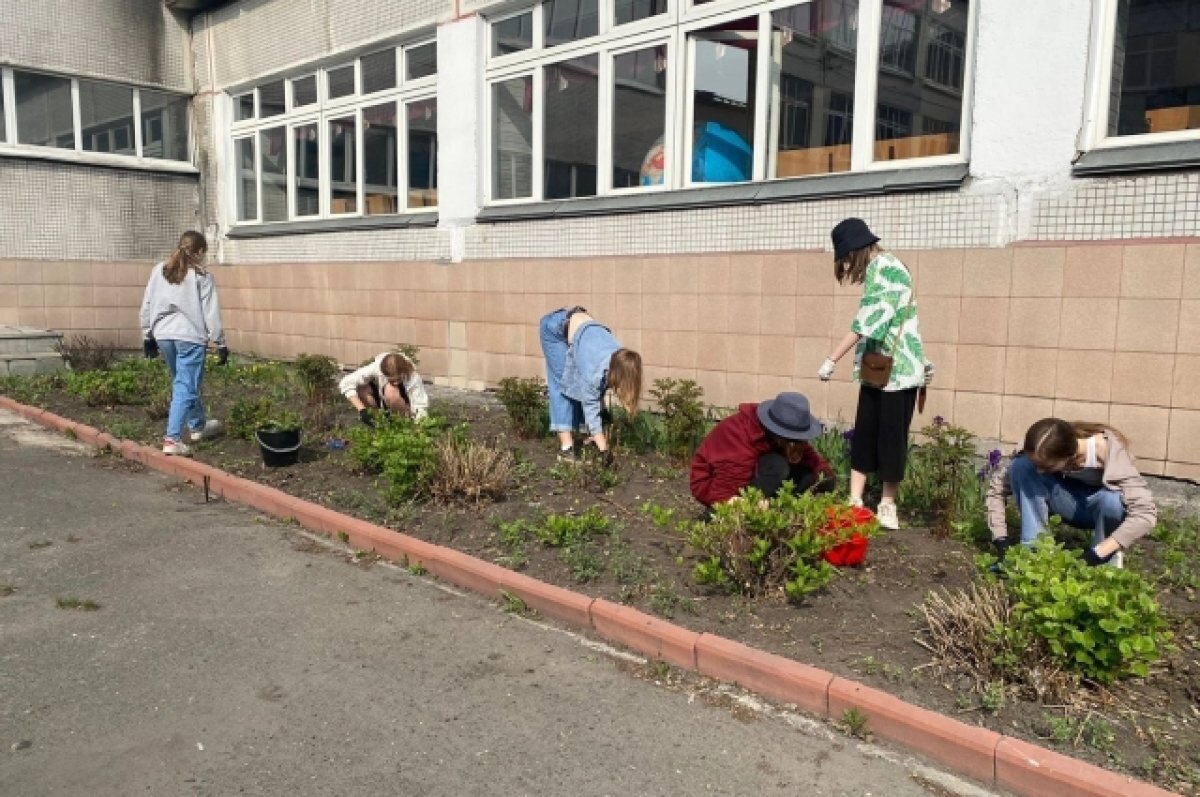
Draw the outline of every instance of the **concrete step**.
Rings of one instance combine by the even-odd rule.
[[[61,356],[56,352],[26,352],[17,354],[0,354],[0,377],[7,376],[30,376],[40,374],[56,373],[67,369],[67,365]]]
[[[0,325],[0,356],[7,355],[29,355],[39,353],[55,352],[57,344],[62,340],[62,334],[54,331],[11,325]]]

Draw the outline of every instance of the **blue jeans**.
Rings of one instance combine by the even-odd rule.
[[[1105,487],[1092,487],[1073,479],[1065,478],[1060,474],[1038,472],[1033,462],[1027,456],[1019,455],[1012,460],[1008,475],[1012,492],[1017,502],[1021,521],[1021,543],[1031,545],[1046,528],[1050,514],[1057,514],[1066,523],[1076,528],[1093,530],[1092,546],[1102,543],[1125,519],[1126,512],[1120,493]]]
[[[172,389],[166,437],[180,442],[184,423],[193,433],[202,430],[205,424],[206,413],[200,398],[205,360],[206,346],[184,341],[159,339],[158,344],[172,379]]]
[[[546,365],[550,422],[551,432],[573,431],[584,426],[584,415],[581,403],[570,398],[562,393],[561,378],[566,366],[568,344],[565,329],[568,313],[567,309],[561,309],[549,313],[542,317],[539,327],[540,340]]]

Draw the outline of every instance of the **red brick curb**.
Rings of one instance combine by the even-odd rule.
[[[106,446],[127,458],[209,489],[211,493],[283,518],[291,518],[310,530],[338,537],[356,547],[411,565],[419,564],[443,580],[495,599],[509,592],[541,614],[644,654],[742,687],[825,718],[840,719],[847,710],[856,709],[866,717],[867,730],[992,787],[1004,788],[1025,797],[1171,797],[1172,792],[980,727],[965,724],[828,672],[708,633],[697,633],[631,608],[578,594],[450,549],[438,546],[337,512],[190,459],[164,456],[161,452],[0,396],[0,407],[100,448]]]

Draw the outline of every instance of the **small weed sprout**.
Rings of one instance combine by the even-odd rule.
[[[15,593],[17,589],[13,586],[8,584],[0,584],[0,597],[6,597],[11,595]]]
[[[344,544],[348,544],[350,540],[348,532],[344,531],[338,531],[337,535],[340,541]]]
[[[676,584],[672,581],[656,583],[651,589],[650,606],[655,612],[668,619],[672,619],[680,612],[693,614],[697,612],[694,600],[678,591]]]
[[[56,599],[56,606],[61,609],[88,611],[94,611],[100,609],[101,605],[94,601],[86,599],[81,599],[73,597],[60,597]]]
[[[526,603],[520,596],[506,590],[502,590],[500,594],[502,602],[502,607],[505,612],[517,615],[523,617],[529,617],[536,614]]]
[[[414,576],[425,576],[428,572],[427,568],[420,562],[411,562],[407,568],[409,573]]]
[[[53,545],[53,541],[48,539],[30,542],[27,547],[32,550],[47,548]]]
[[[870,732],[868,728],[869,718],[855,707],[844,711],[839,725],[842,731],[851,737],[866,740],[870,738]]]
[[[995,681],[986,685],[982,692],[980,700],[980,705],[983,711],[994,714],[1006,705],[1006,689],[1004,683],[999,681]]]

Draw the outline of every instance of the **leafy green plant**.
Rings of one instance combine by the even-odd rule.
[[[677,519],[677,509],[657,504],[651,501],[647,501],[642,504],[641,510],[655,525],[661,528],[672,528],[676,525]]]
[[[680,592],[673,581],[667,581],[654,584],[651,589],[649,604],[653,611],[668,619],[672,619],[680,612],[695,614],[697,610],[694,600]]]
[[[976,510],[981,508],[982,490],[975,466],[975,438],[967,429],[943,421],[939,416],[919,433],[927,441],[924,445],[914,448],[910,454],[905,478],[900,487],[899,503],[928,517],[935,533],[945,536],[955,530],[954,524],[976,514]]]
[[[534,534],[544,544],[553,547],[572,547],[597,537],[610,534],[613,530],[613,522],[595,507],[590,507],[582,515],[548,515],[540,526],[536,528]]]
[[[537,615],[520,596],[506,590],[501,590],[502,607],[505,612],[515,614],[522,617],[529,617]]]
[[[347,431],[350,442],[348,452],[351,460],[366,470],[383,474],[387,483],[387,493],[390,500],[398,502],[420,497],[429,493],[431,480],[435,474],[438,460],[437,445],[442,436],[450,431],[443,419],[431,416],[418,420],[408,420],[384,413],[378,416],[374,427],[358,426]]]
[[[240,397],[231,404],[227,416],[227,432],[230,436],[246,440],[253,440],[257,430],[263,427],[266,423],[277,410],[276,402],[271,397]]]
[[[850,468],[850,442],[853,436],[853,429],[841,429],[831,424],[825,427],[821,435],[812,441],[812,445],[819,455],[828,462],[839,480],[839,491],[844,493],[848,492]]]
[[[844,711],[839,725],[843,732],[852,737],[867,740],[871,735],[868,729],[869,718],[863,713],[856,708],[851,708]]]
[[[282,432],[299,431],[303,428],[303,418],[300,414],[290,410],[275,408],[267,417],[260,420],[256,431]]]
[[[549,433],[549,410],[547,388],[545,381],[540,378],[505,377],[499,384],[497,396],[507,413],[512,430],[521,438],[533,439],[545,436]]]
[[[1006,704],[1006,692],[1004,682],[996,681],[987,684],[984,688],[981,697],[980,706],[986,713],[994,713],[1000,710]]]
[[[169,388],[169,376],[162,360],[131,359],[119,361],[108,369],[66,373],[63,378],[66,391],[82,400],[90,406],[131,405],[145,404],[148,397]]]
[[[300,353],[295,360],[294,366],[307,402],[311,405],[327,402],[335,395],[335,380],[339,372],[336,362],[328,356]]]
[[[64,376],[60,374],[40,374],[29,376],[8,376],[0,377],[0,394],[6,395],[22,403],[30,405],[38,405],[43,404],[47,395],[56,390],[61,390],[65,382]]]
[[[598,457],[585,450],[583,458],[577,463],[558,462],[550,468],[549,473],[557,481],[565,485],[595,493],[605,492],[619,485],[622,481],[619,469],[614,467],[605,467]]]
[[[632,416],[619,405],[612,409],[612,421],[610,425],[610,442],[613,447],[643,455],[658,450],[664,435],[662,419],[650,412],[640,412]]]
[[[1046,534],[1031,547],[1019,546],[1009,551],[1004,563],[1005,587],[1013,603],[1012,623],[996,630],[996,637],[1013,650],[1043,645],[1050,657],[1066,670],[1105,685],[1129,676],[1144,677],[1169,647],[1172,636],[1150,585],[1139,575],[1129,570],[1110,567],[1088,567],[1077,552],[1066,550]]]
[[[1176,589],[1192,592],[1200,589],[1200,518],[1183,514],[1173,509],[1167,509],[1160,513],[1158,523],[1150,535],[1160,546],[1157,555],[1157,565],[1152,572],[1152,577]],[[1136,546],[1126,554],[1131,567],[1140,568],[1145,560],[1144,547]]]
[[[659,449],[666,455],[679,460],[690,459],[707,432],[707,417],[702,399],[704,390],[692,380],[677,380],[669,378],[656,379],[650,393],[662,412],[662,436]]]
[[[768,502],[756,488],[746,488],[737,499],[714,506],[711,521],[691,523],[688,529],[688,542],[709,558],[697,565],[693,574],[697,583],[730,586],[748,595],[756,595],[781,587],[788,597],[797,601],[828,583],[835,576],[835,569],[822,559],[825,552],[846,540],[854,530],[868,537],[878,531],[878,524],[831,530],[830,516],[843,519],[852,511],[832,495],[796,494],[788,482],[776,498]]]

